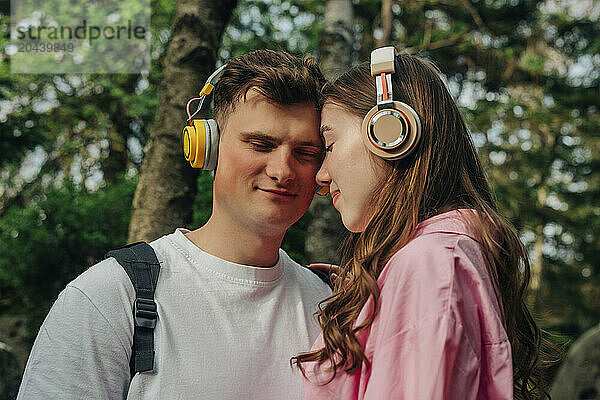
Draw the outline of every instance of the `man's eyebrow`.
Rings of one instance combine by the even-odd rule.
[[[241,132],[240,135],[242,138],[246,140],[251,139],[260,139],[270,141],[279,144],[281,143],[281,139],[271,136],[259,131],[252,131],[250,132]]]
[[[243,140],[248,140],[255,139],[269,141],[279,145],[283,142],[280,138],[269,135],[259,131],[252,131],[250,132],[241,132],[240,134]],[[323,144],[310,141],[301,141],[299,142],[294,142],[294,145],[303,146],[308,146],[312,147],[321,148]]]

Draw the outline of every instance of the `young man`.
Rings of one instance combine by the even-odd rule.
[[[151,243],[161,265],[155,296],[159,316],[154,331],[154,371],[135,374],[130,384],[129,362],[132,353],[134,289],[125,271],[113,258],[98,263],[69,284],[57,299],[39,332],[26,368],[18,399],[106,399],[124,398],[133,399],[301,399],[302,377],[290,368],[290,357],[309,349],[320,331],[313,317],[318,303],[332,292],[314,273],[292,261],[279,247],[287,229],[305,213],[316,191],[315,176],[322,160],[322,144],[319,137],[320,90],[324,79],[312,58],[301,60],[283,52],[257,51],[229,61],[215,90],[215,116],[221,132],[217,166],[214,179],[212,216],[205,225],[194,231],[180,229]]]

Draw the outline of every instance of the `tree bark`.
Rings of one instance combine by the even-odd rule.
[[[353,26],[354,18],[352,1],[348,0],[328,0],[326,6],[324,18],[325,27],[319,43],[320,67],[327,79],[333,80],[343,73],[351,66],[352,60],[352,53],[354,41]]]
[[[381,15],[381,21],[382,37],[376,41],[376,46],[381,47],[390,45],[391,41],[391,37],[393,21],[392,6],[392,0],[382,0]]]
[[[0,342],[0,400],[7,400],[16,398],[21,380],[22,369],[20,367],[16,357],[11,348],[2,342]]]
[[[197,95],[203,82],[215,68],[216,56],[224,31],[238,0],[179,0],[177,4],[171,30],[171,37],[168,45],[160,91],[160,100],[157,112],[146,146],[138,183],[133,201],[128,241],[152,240],[190,222],[192,213],[191,205],[196,192],[197,173],[186,162],[182,154],[181,132],[185,122],[185,105],[188,99]]]
[[[553,399],[584,399],[589,400],[600,399],[600,325],[597,325],[583,334],[571,347],[564,362],[563,362],[553,383],[550,393]]]
[[[326,5],[325,16],[325,27],[319,44],[320,66],[327,79],[333,80],[351,67],[352,55],[354,39],[353,30],[353,22],[354,18],[351,0],[329,0]],[[309,211],[313,218],[308,228],[305,243],[305,251],[310,262],[340,262],[336,255],[341,240],[346,231],[341,221],[340,215],[332,205],[330,196],[322,197],[317,195],[312,203]]]

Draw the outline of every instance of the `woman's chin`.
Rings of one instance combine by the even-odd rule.
[[[366,228],[366,224],[362,223],[356,219],[352,220],[351,218],[344,218],[344,214],[341,214],[343,224],[347,230],[353,233],[358,233],[362,232]]]

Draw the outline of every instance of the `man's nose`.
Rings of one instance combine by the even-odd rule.
[[[285,149],[280,149],[271,153],[271,156],[266,168],[266,172],[269,177],[280,184],[287,184],[294,180],[296,176],[294,168],[295,161],[291,152]]]

